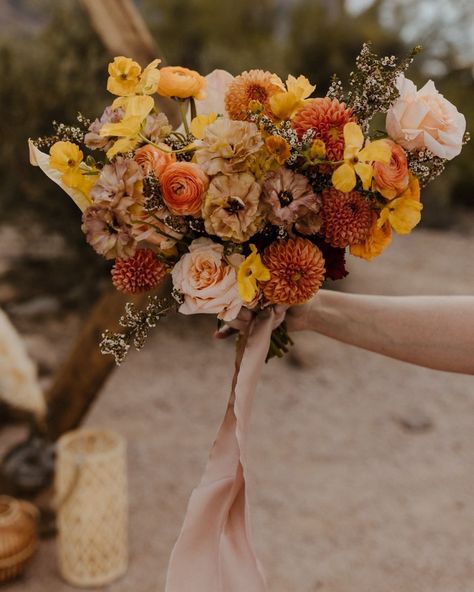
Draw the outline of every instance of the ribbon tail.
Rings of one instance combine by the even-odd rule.
[[[251,534],[245,479],[247,438],[253,401],[259,377],[263,368],[271,337],[275,315],[273,310],[264,315],[258,315],[250,325],[248,334],[244,336],[237,355],[233,386],[225,416],[213,446],[202,480],[192,493],[182,529],[171,555],[166,582],[166,592],[267,592],[265,579],[254,551]]]

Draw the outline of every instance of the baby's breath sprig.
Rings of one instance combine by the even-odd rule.
[[[388,56],[380,57],[372,51],[371,43],[365,43],[356,59],[356,67],[350,74],[348,91],[344,92],[342,83],[335,76],[328,92],[328,96],[346,103],[353,111],[364,132],[368,133],[370,122],[376,113],[385,113],[399,96],[399,92],[395,84],[397,77],[408,69],[415,57],[421,50],[421,46],[416,46],[405,59],[399,60],[394,56]]]
[[[100,346],[101,353],[105,355],[113,355],[115,359],[116,364],[119,365],[123,362],[129,351],[132,343],[136,350],[142,349],[151,329],[155,327],[160,319],[169,313],[175,311],[177,307],[177,301],[172,297],[160,297],[154,296],[149,298],[147,306],[139,311],[134,303],[128,302],[125,306],[125,313],[120,319],[120,325],[126,329],[124,332],[110,333],[107,329],[102,335]]]
[[[407,152],[409,170],[417,177],[420,183],[421,187],[424,187],[436,179],[445,169],[447,160],[436,156],[429,150],[425,148],[424,150]]]
[[[55,121],[52,124],[54,132],[52,135],[40,137],[32,142],[39,150],[48,151],[56,142],[63,141],[68,141],[77,144],[82,144],[84,140],[84,136],[87,130],[86,123],[90,124],[90,120],[86,119],[83,115],[79,113],[77,119],[81,126],[76,126],[68,125]]]

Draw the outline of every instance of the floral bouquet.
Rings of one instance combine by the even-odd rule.
[[[288,76],[285,83],[274,73],[252,69],[235,77],[219,69],[205,77],[184,67],[160,67],[156,59],[144,69],[130,58],[117,57],[109,64],[107,90],[117,97],[94,122],[79,114],[77,126],[55,124],[54,135],[30,142],[31,160],[67,192],[82,211],[82,229],[90,245],[102,256],[113,261],[112,282],[118,290],[130,294],[161,288],[161,296],[152,296],[143,311],[129,304],[121,321],[126,331],[116,334],[104,333],[101,351],[113,354],[120,364],[132,344],[140,349],[148,333],[162,315],[176,308],[183,314],[208,313],[225,322],[235,319],[243,307],[254,312],[254,325],[247,331],[237,357],[237,367],[229,407],[202,483],[193,493],[186,521],[171,560],[167,591],[264,590],[266,586],[253,553],[244,512],[244,437],[255,383],[265,357],[285,353],[290,342],[283,320],[285,307],[301,304],[312,298],[325,281],[346,277],[345,254],[370,260],[381,254],[391,241],[392,233],[409,234],[421,219],[420,189],[442,172],[446,162],[460,153],[465,137],[465,117],[437,91],[431,80],[420,91],[404,74],[419,48],[403,60],[375,55],[368,44],[363,47],[346,89],[335,77],[325,97],[312,97],[316,87],[303,76]],[[181,124],[173,127],[164,113],[155,109],[154,93],[177,102]],[[243,563],[247,568],[245,585],[239,577]],[[225,496],[221,486],[231,472]],[[235,556],[243,557],[237,568]]]

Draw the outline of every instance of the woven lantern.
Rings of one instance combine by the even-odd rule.
[[[38,539],[37,530],[38,511],[32,504],[6,496],[0,496],[0,582],[4,582],[19,576],[23,571],[27,563],[36,551]]]
[[[102,586],[122,576],[127,568],[128,553],[127,518],[128,511],[126,467],[126,447],[124,439],[115,432],[81,429],[62,436],[58,443],[56,479],[56,491],[58,511],[59,557],[59,570],[67,582],[80,587]]]

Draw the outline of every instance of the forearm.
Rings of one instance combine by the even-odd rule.
[[[401,360],[436,369],[455,372],[474,374],[474,297],[468,296],[429,297],[425,296],[401,297],[353,295],[322,290],[308,312],[307,327],[322,334],[346,343]]]

